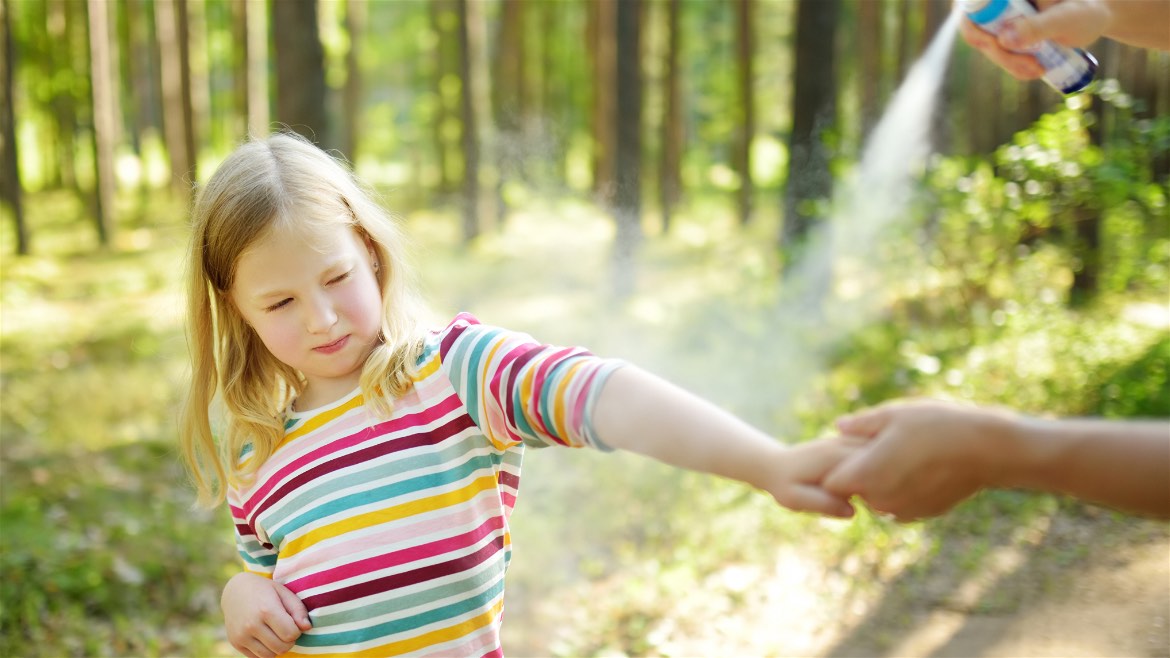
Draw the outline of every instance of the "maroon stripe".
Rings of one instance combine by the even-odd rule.
[[[435,445],[459,433],[476,426],[467,414],[462,413],[443,425],[432,430],[397,436],[373,444],[355,452],[331,458],[314,467],[295,476],[274,490],[254,508],[251,518],[253,523],[266,510],[304,485],[335,471],[340,470],[396,452],[404,451],[427,445]],[[394,420],[362,430],[375,435],[387,433],[387,427],[398,422]]]
[[[540,354],[543,346],[535,345],[530,345],[523,353],[517,356],[511,357],[511,362],[502,362],[496,370],[491,382],[491,392],[504,410],[506,419],[510,427],[519,427],[516,421],[517,409],[512,403],[511,391],[515,390],[517,380],[525,366]],[[501,378],[506,373],[507,379],[501,391]]]
[[[453,344],[464,332],[469,327],[466,325],[455,325],[461,319],[469,319],[471,324],[479,324],[469,317],[465,318],[464,314],[460,314],[452,322],[440,343],[440,360],[444,361]]]
[[[503,548],[503,536],[496,536],[493,541],[473,553],[440,563],[397,574],[390,575],[331,591],[307,597],[301,600],[309,611],[323,607],[351,601],[451,575],[470,571],[493,556],[501,552]]]
[[[514,489],[518,488],[520,480],[518,475],[505,471],[500,471],[497,475],[497,480],[500,485],[510,487]]]

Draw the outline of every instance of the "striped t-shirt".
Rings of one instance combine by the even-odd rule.
[[[462,656],[502,655],[500,640],[504,578],[511,552],[508,521],[517,495],[524,444],[603,447],[589,423],[592,407],[608,375],[622,362],[594,357],[583,349],[542,346],[525,335],[479,324],[473,317],[461,313],[445,329],[427,336],[412,390],[396,401],[392,417],[378,420],[364,405],[360,389],[322,408],[289,415],[285,438],[247,489],[229,491],[229,502],[246,570],[275,579],[297,594],[307,607],[313,627],[298,638],[292,654],[383,656],[400,654]]]

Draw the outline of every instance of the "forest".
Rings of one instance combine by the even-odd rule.
[[[190,367],[184,338],[183,257],[192,197],[236,144],[278,130],[296,131],[348,162],[405,228],[437,324],[461,310],[557,344],[575,344],[640,363],[792,444],[831,432],[834,417],[893,398],[933,396],[1057,416],[1170,418],[1170,54],[1099,40],[1089,48],[1101,65],[1091,89],[1073,96],[1010,77],[956,37],[950,0],[0,0],[0,656],[227,656],[218,592],[239,566],[226,509],[199,510],[178,457],[176,418]],[[1167,655],[1170,527],[1059,496],[989,490],[938,519],[901,525],[863,509],[847,523],[794,514],[737,484],[624,456],[547,449],[530,453],[512,533],[517,553],[509,574],[504,650],[513,655],[1070,655]],[[1109,611],[1118,618],[1104,631],[1085,617]]]

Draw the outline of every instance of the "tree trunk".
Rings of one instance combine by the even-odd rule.
[[[735,149],[735,161],[734,168],[739,176],[739,188],[737,196],[738,217],[742,226],[748,224],[751,218],[754,189],[752,178],[751,148],[755,130],[753,58],[754,52],[753,21],[753,0],[737,0],[737,53],[740,101],[740,131]]]
[[[480,148],[475,102],[474,66],[472,62],[473,36],[468,3],[477,0],[456,0],[458,18],[459,70],[462,82],[461,91],[461,121],[462,125],[461,142],[464,166],[463,170],[462,205],[462,225],[464,242],[469,243],[480,234],[479,192],[479,170]]]
[[[883,42],[883,11],[884,0],[861,0],[858,5],[858,74],[860,106],[860,116],[863,138],[868,135],[880,116],[882,99],[882,83],[884,68],[882,64]]]
[[[951,6],[951,0],[922,0],[923,26],[919,41],[918,55],[921,56],[929,46],[945,21]]]
[[[22,190],[19,172],[19,163],[15,129],[14,97],[14,49],[12,41],[11,18],[9,0],[0,0],[0,79],[0,83],[3,95],[0,100],[0,162],[3,166],[2,186],[3,200],[7,202],[13,213],[16,241],[16,254],[25,255],[30,254],[30,243],[27,227],[23,213]]]
[[[523,54],[519,45],[523,38],[523,0],[503,0],[502,15],[498,23],[497,47],[491,97],[497,139],[496,150],[497,177],[494,192],[497,218],[505,218],[507,210],[504,188],[507,182],[518,174],[522,149],[518,148],[521,139],[519,114],[521,110],[520,91],[523,86]]]
[[[249,86],[248,63],[248,32],[249,26],[247,4],[247,0],[231,0],[230,6],[232,43],[231,72],[232,86],[232,104],[233,114],[229,131],[229,141],[235,143],[248,134],[248,102]]]
[[[641,67],[641,0],[623,0],[617,4],[616,21],[616,82],[617,134],[615,168],[614,210],[616,225],[614,248],[615,291],[620,298],[632,292],[634,285],[634,258],[642,238],[641,221],[641,129],[643,77]]]
[[[816,211],[808,206],[829,198],[833,189],[829,155],[823,140],[825,134],[834,130],[836,121],[836,81],[834,35],[840,7],[840,0],[799,0],[796,15],[792,128],[788,139],[789,163],[783,214],[781,245],[803,242],[816,218]]]
[[[682,98],[681,97],[679,56],[681,45],[680,14],[680,0],[668,0],[668,16],[669,38],[667,49],[666,73],[664,86],[665,110],[663,125],[659,191],[664,234],[669,231],[673,211],[680,199],[681,185],[681,155],[683,148]]]
[[[346,0],[344,26],[349,38],[349,46],[345,58],[347,72],[343,98],[343,118],[341,130],[341,150],[351,162],[356,162],[357,154],[358,136],[361,132],[361,104],[363,93],[363,82],[360,64],[360,46],[365,34],[366,11],[367,3],[363,0]]]
[[[148,132],[160,125],[157,108],[158,98],[157,42],[153,37],[145,0],[128,0],[125,5],[128,30],[130,55],[127,59],[130,91],[134,109],[130,136],[135,153],[141,158],[143,154],[142,143]],[[150,183],[144,174],[139,186],[145,191]]]
[[[1152,54],[1149,69],[1152,88],[1151,113],[1156,116],[1163,116],[1170,115],[1170,54],[1166,53]],[[1170,149],[1163,148],[1154,154],[1152,166],[1152,172],[1154,180],[1163,180],[1170,175]]]
[[[163,107],[163,125],[166,145],[170,163],[172,188],[183,197],[189,197],[196,177],[195,160],[195,144],[190,96],[190,80],[188,67],[187,42],[186,0],[155,0],[156,28],[160,52],[160,71]]]
[[[939,152],[950,152],[950,131],[945,129],[946,119],[949,113],[949,107],[954,87],[958,82],[954,76],[949,76],[944,79],[942,89],[935,100],[936,105],[931,120],[931,130],[930,137],[934,149]],[[952,0],[923,0],[923,26],[919,43],[918,57],[922,56],[937,36],[951,9]]]
[[[53,185],[76,191],[78,187],[76,171],[76,137],[78,122],[76,110],[78,104],[71,83],[57,84],[52,86],[51,106],[56,129],[55,158],[45,158],[50,167],[45,178]],[[86,62],[86,56],[74,48],[78,19],[75,13],[85,5],[67,0],[50,0],[47,7],[46,30],[50,41],[61,46],[51,51],[49,69],[45,74],[51,78],[64,78],[69,81],[78,74],[76,61]],[[60,74],[64,71],[69,71],[65,76]]]
[[[969,64],[966,105],[966,112],[971,153],[975,155],[990,155],[998,147],[1002,120],[1001,86],[1004,75],[997,67],[980,54],[972,54]]]
[[[333,143],[329,130],[326,109],[326,88],[324,70],[324,54],[319,35],[317,0],[279,0],[272,3],[272,21],[274,26],[277,86],[277,120],[325,148],[330,148]]]
[[[114,227],[114,210],[115,183],[114,150],[117,139],[114,74],[109,21],[109,11],[113,6],[102,0],[88,0],[88,7],[92,100],[94,133],[95,197],[94,211],[99,242],[102,247],[107,247],[111,244]]]
[[[433,91],[437,100],[436,112],[431,122],[433,147],[435,151],[436,163],[439,175],[438,188],[440,195],[447,195],[455,191],[448,150],[448,140],[443,129],[452,119],[452,112],[442,84],[444,77],[454,68],[450,64],[448,54],[450,50],[446,44],[459,43],[458,37],[452,39],[442,15],[450,10],[450,0],[433,0],[428,5],[431,27],[437,36],[433,62]]]
[[[188,0],[185,15],[187,22],[185,32],[187,63],[184,68],[189,76],[186,83],[190,110],[189,116],[190,126],[188,130],[191,137],[190,145],[193,163],[197,161],[200,146],[205,142],[194,139],[196,135],[213,145],[222,141],[222,122],[212,120],[209,75],[210,66],[208,50],[208,39],[206,19],[207,0]],[[193,176],[192,181],[198,180]]]
[[[1072,249],[1080,266],[1074,269],[1069,300],[1070,307],[1083,307],[1095,297],[1099,288],[1102,235],[1103,229],[1102,212],[1097,204],[1090,203],[1072,209],[1073,239]],[[1100,98],[1092,98],[1091,103],[1097,115],[1097,121],[1089,124],[1088,133],[1090,143],[1099,148],[1106,149],[1114,135],[1116,112],[1112,106]],[[1101,77],[1115,78],[1119,75],[1121,45],[1111,40],[1102,40],[1098,45],[1102,64]]]
[[[257,137],[265,137],[270,131],[270,120],[269,41],[268,19],[264,0],[243,0],[245,4],[246,28],[247,121],[249,133]]]
[[[895,89],[904,79],[908,68],[911,55],[913,36],[915,32],[912,25],[913,17],[911,13],[911,0],[897,0],[898,17],[896,22],[897,30],[895,39],[896,43],[896,76]]]
[[[617,111],[611,90],[617,88],[616,77],[617,62],[614,41],[609,35],[615,34],[615,0],[593,0],[589,5],[589,24],[587,28],[588,51],[592,52],[593,74],[592,125],[593,133],[593,189],[599,204],[608,210],[613,205],[615,156],[617,140]]]

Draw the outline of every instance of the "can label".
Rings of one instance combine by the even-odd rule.
[[[1043,80],[1062,94],[1071,94],[1081,91],[1093,80],[1097,67],[1097,62],[1090,54],[1080,49],[1065,47],[1049,41],[1042,41],[1034,47],[1022,52],[1033,55],[1045,71]],[[1032,5],[1026,0],[962,0],[961,7],[971,21],[980,28],[994,34],[998,34],[1013,22],[1036,13]]]

